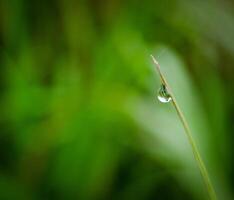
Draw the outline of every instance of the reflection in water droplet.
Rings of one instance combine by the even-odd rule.
[[[167,103],[171,101],[172,98],[171,97],[167,90],[165,85],[163,83],[160,87],[160,89],[158,91],[158,100],[163,103]]]

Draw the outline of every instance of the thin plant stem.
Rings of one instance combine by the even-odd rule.
[[[151,56],[158,72],[160,76],[162,84],[164,84],[167,90],[171,97],[173,106],[174,106],[179,118],[180,119],[183,126],[188,140],[191,146],[194,157],[196,161],[202,177],[207,189],[207,191],[211,200],[217,200],[216,194],[209,177],[208,172],[202,159],[194,139],[193,138],[193,137],[188,124],[184,115],[178,104],[174,95],[164,75],[163,75],[158,62],[154,57],[152,54]]]

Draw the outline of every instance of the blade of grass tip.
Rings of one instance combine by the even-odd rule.
[[[186,135],[187,138],[191,146],[193,154],[198,166],[202,177],[207,189],[207,191],[211,200],[217,200],[216,194],[209,177],[208,172],[202,159],[192,135],[188,124],[181,109],[180,108],[172,91],[165,77],[162,73],[160,66],[158,62],[152,54],[151,57],[153,61],[160,76],[162,83],[164,84],[168,91],[172,99],[173,106],[174,106],[178,116],[181,121],[185,131]]]

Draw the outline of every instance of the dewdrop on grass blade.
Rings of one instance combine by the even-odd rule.
[[[154,57],[152,54],[151,57],[153,61],[160,76],[161,82],[162,84],[159,90],[158,98],[161,102],[166,103],[172,101],[172,103],[183,126],[185,131],[186,136],[191,147],[194,157],[196,161],[202,177],[205,185],[206,185],[208,195],[209,195],[210,200],[217,200],[216,194],[212,184],[210,180],[208,172],[200,154],[194,139],[190,130],[190,128],[182,111],[178,104],[174,95],[165,77],[162,73],[158,62]]]
[[[159,101],[163,103],[167,103],[170,102],[172,98],[171,97],[167,90],[166,86],[163,84],[162,83],[158,91],[158,96],[157,96]]]

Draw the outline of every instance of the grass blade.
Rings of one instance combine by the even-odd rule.
[[[210,180],[208,172],[202,159],[194,139],[190,130],[189,126],[183,113],[179,106],[173,93],[164,75],[163,75],[158,62],[152,54],[151,57],[152,58],[158,72],[160,76],[162,84],[164,84],[166,88],[172,99],[172,103],[184,128],[186,136],[192,149],[193,154],[196,161],[202,177],[207,189],[208,194],[211,200],[217,200],[216,194],[212,184]]]

